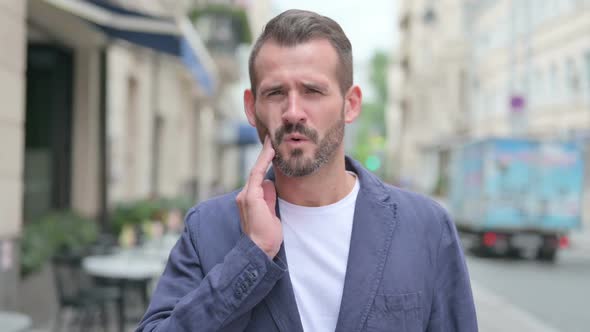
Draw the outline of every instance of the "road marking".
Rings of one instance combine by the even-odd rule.
[[[489,290],[472,280],[472,288],[474,296],[478,319],[478,323],[480,332],[520,331],[551,332],[559,332],[559,330],[554,328],[539,320],[529,313],[499,296],[494,294]]]

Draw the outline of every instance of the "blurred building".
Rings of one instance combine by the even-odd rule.
[[[25,131],[24,126],[26,49],[26,3],[21,1],[2,1],[0,5],[0,44],[2,48],[0,55],[0,99],[4,101],[0,113],[0,153],[2,161],[0,165],[0,238],[0,302],[0,308],[13,309],[18,299],[18,294],[15,286],[18,282],[18,239],[22,226],[22,209],[24,142]]]
[[[537,137],[558,138],[572,137],[590,132],[590,41],[587,37],[590,33],[590,0],[532,1],[504,1],[473,2],[467,6],[469,13],[469,40],[472,47],[470,62],[470,76],[469,93],[471,97],[472,119],[471,123],[472,133],[474,137],[518,135]]]
[[[398,182],[420,191],[431,192],[435,190],[439,181],[440,170],[445,168],[448,161],[448,146],[468,133],[468,110],[466,102],[466,63],[468,46],[465,36],[465,14],[462,0],[414,0],[416,1],[401,1],[399,22],[401,42],[391,80],[396,83],[391,85],[392,104],[389,110],[396,115],[389,115],[389,121],[396,121],[400,122],[396,148],[391,151],[396,162]]]
[[[547,139],[562,139],[578,141],[586,147],[585,196],[583,204],[584,229],[590,229],[590,69],[590,0],[531,1],[498,0],[482,2],[472,1],[467,4],[469,40],[471,47],[469,66],[470,125],[472,137],[509,136],[520,136]]]
[[[401,155],[403,128],[401,105],[402,76],[403,74],[400,58],[396,50],[393,50],[388,67],[387,82],[387,86],[389,90],[385,112],[385,136],[386,140],[385,145],[385,178],[398,182],[400,181]]]
[[[0,1],[0,96],[4,102],[0,116],[2,163],[0,167],[0,275],[0,308],[16,309],[18,298],[19,239],[23,226],[52,209],[75,210],[104,222],[109,209],[117,203],[150,197],[186,197],[195,201],[209,197],[215,183],[224,176],[219,165],[223,161],[219,153],[221,145],[237,145],[236,141],[220,142],[219,127],[227,117],[223,116],[227,92],[239,78],[236,53],[240,45],[251,40],[250,20],[264,12],[257,7],[231,1],[184,1],[28,0],[30,1]]]
[[[473,139],[488,137],[518,137],[577,140],[587,147],[590,137],[590,19],[590,1],[586,0],[420,0],[402,2],[400,18],[401,44],[399,51],[400,84],[394,84],[392,94],[397,95],[391,108],[400,122],[399,150],[394,150],[401,173],[400,178],[418,190],[438,194],[446,176],[450,146]],[[586,162],[585,228],[590,227],[590,150],[586,149]]]
[[[402,71],[400,87],[395,92],[402,124],[401,147],[398,153],[402,177],[411,180],[419,190],[431,192],[435,189],[439,171],[445,165],[446,147],[469,138],[496,136],[559,137],[586,137],[590,124],[590,68],[590,42],[586,37],[590,28],[590,6],[588,0],[544,1],[528,1],[500,0],[490,1],[448,0],[440,1],[402,1],[400,15],[401,46],[399,52],[399,65]]]
[[[235,50],[236,64],[234,68],[234,73],[238,79],[232,83],[228,85],[219,101],[223,105],[216,114],[220,125],[220,130],[218,134],[219,149],[217,151],[220,160],[216,182],[219,189],[217,193],[238,188],[245,182],[249,172],[259,153],[261,147],[256,129],[249,124],[246,117],[243,102],[244,90],[250,87],[248,67],[248,61],[252,44],[243,44]],[[253,43],[260,34],[264,26],[275,13],[271,0],[259,0],[255,1],[236,1],[247,14]]]

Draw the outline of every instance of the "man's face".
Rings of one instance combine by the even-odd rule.
[[[331,44],[325,40],[314,40],[292,47],[279,46],[273,42],[268,42],[260,49],[255,64],[258,81],[257,92],[254,103],[254,121],[261,140],[268,134],[271,140],[275,153],[274,165],[286,176],[303,176],[311,174],[332,159],[338,149],[342,149],[345,121],[345,99],[341,92],[337,79],[338,57]]]
[[[313,173],[323,165],[330,161],[336,151],[343,141],[345,123],[344,120],[344,113],[342,110],[341,118],[334,123],[332,127],[327,130],[323,138],[319,139],[317,131],[302,124],[295,124],[287,123],[276,130],[275,134],[270,136],[273,149],[277,152],[274,159],[275,165],[287,176],[295,177],[308,175]],[[315,146],[315,151],[312,157],[304,155],[305,150],[301,147],[294,147],[284,155],[281,146],[285,144],[285,138],[294,136],[304,136],[303,140],[308,141]],[[261,142],[269,131],[262,121],[257,117],[257,129]],[[287,145],[297,145],[298,143],[287,143]]]

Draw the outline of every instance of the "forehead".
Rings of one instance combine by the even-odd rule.
[[[309,41],[291,46],[283,46],[271,40],[264,43],[256,57],[254,64],[258,87],[264,84],[277,81],[298,79],[316,81],[326,81],[325,83],[337,83],[337,70],[339,61],[337,52],[329,41],[324,39],[313,39]]]

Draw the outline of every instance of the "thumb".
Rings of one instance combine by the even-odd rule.
[[[275,215],[276,194],[276,190],[274,184],[271,180],[265,179],[262,184],[264,199],[268,206],[271,211],[272,214]]]

